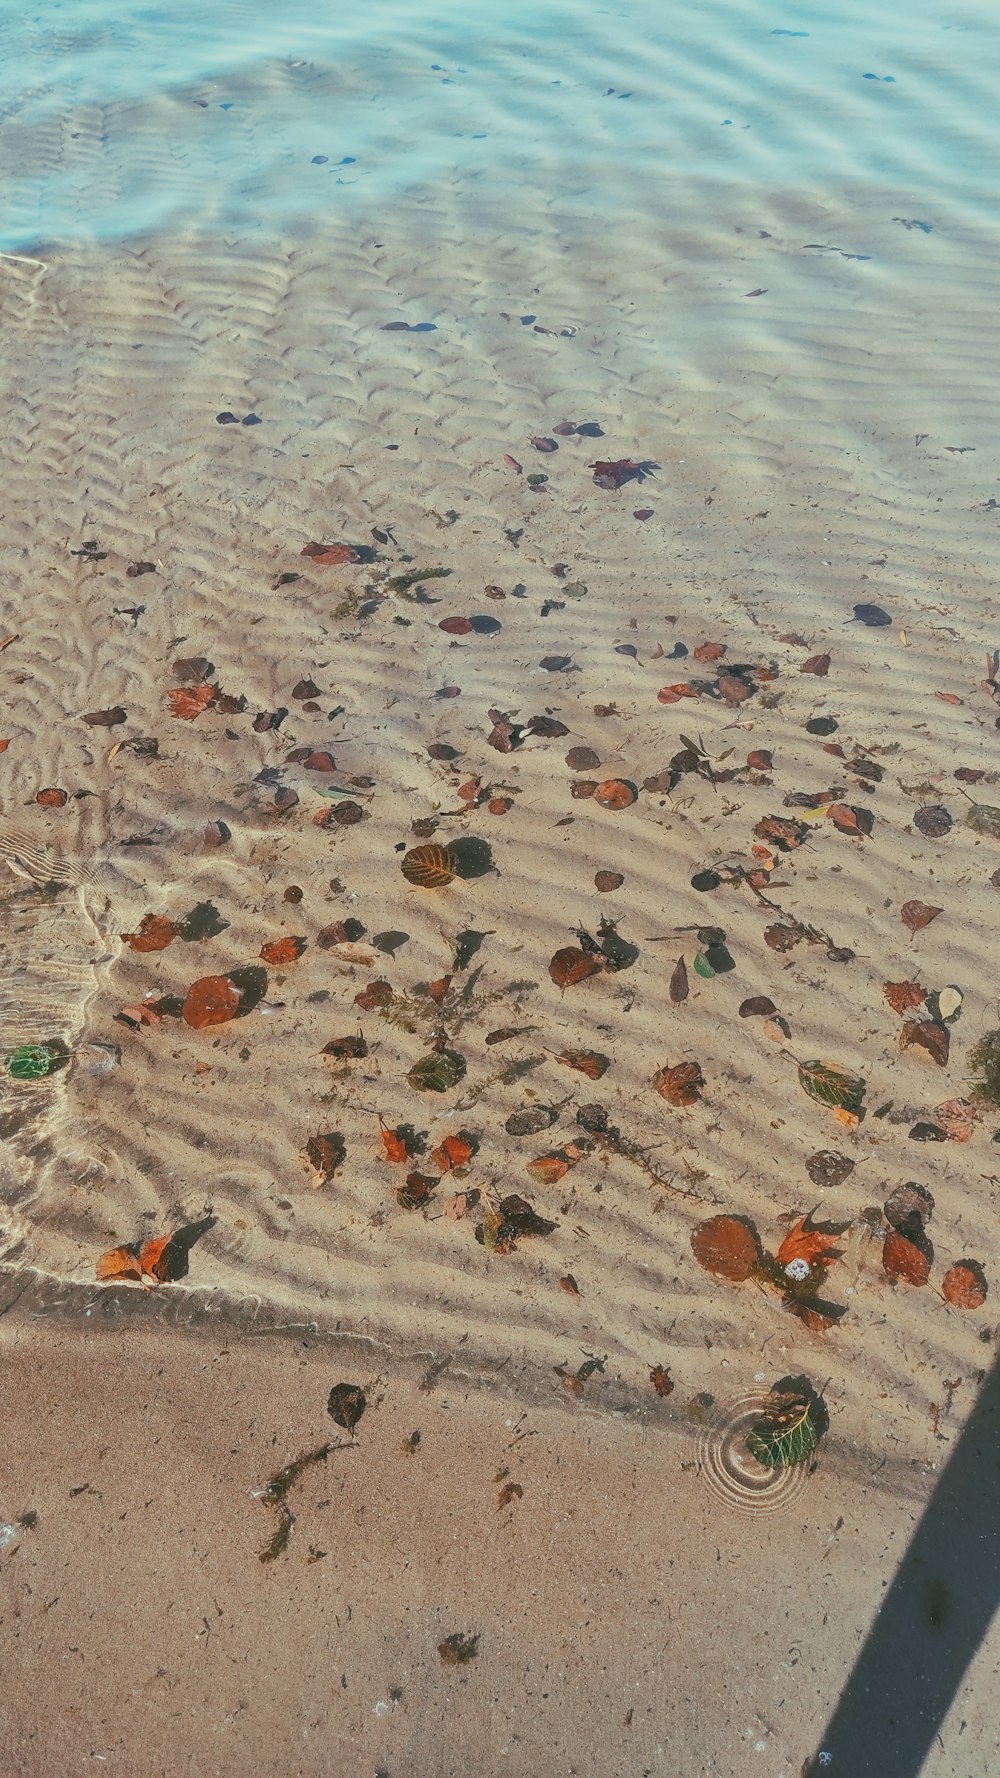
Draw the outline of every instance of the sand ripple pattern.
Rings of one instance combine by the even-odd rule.
[[[749,1513],[767,1513],[789,1507],[799,1500],[807,1484],[812,1464],[808,1461],[786,1467],[768,1468],[756,1460],[746,1447],[746,1435],[759,1422],[768,1398],[767,1390],[756,1390],[714,1406],[699,1429],[697,1443],[699,1473],[716,1498],[732,1508]]]

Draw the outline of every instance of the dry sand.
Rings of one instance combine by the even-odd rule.
[[[994,632],[995,439],[978,357],[984,241],[972,212],[945,243],[894,225],[895,187],[773,194],[765,214],[743,184],[707,195],[692,176],[655,232],[608,208],[599,251],[580,231],[573,192],[522,191],[513,225],[457,183],[356,229],[332,218],[286,235],[190,232],[0,260],[4,339],[2,574],[3,788],[2,1045],[58,1038],[72,1057],[49,1081],[3,1087],[5,1517],[40,1515],[0,1566],[6,1771],[319,1774],[752,1773],[798,1778],[993,1357],[993,1298],[972,1314],[947,1305],[939,1281],[957,1259],[995,1262],[997,1121],[980,1121],[970,1143],[913,1144],[908,1131],[967,1088],[971,1044],[997,1021],[990,960],[1000,848],[966,828],[957,767],[983,773],[974,796],[999,803],[996,705],[983,681]],[[824,1388],[830,1432],[775,1514],[739,1512],[705,1473],[705,1421],[797,1374]],[[825,1294],[849,1311],[836,1329],[813,1333],[755,1286],[720,1283],[694,1262],[691,1230],[720,1211],[752,1218],[769,1248],[819,1199],[818,1215],[850,1226]],[[248,1017],[200,1032],[173,1018],[133,1031],[116,1013],[241,965],[286,935],[308,941]],[[868,839],[821,820],[772,874],[770,910],[737,884],[698,894],[690,878],[721,859],[749,862],[755,826],[798,791],[830,799],[873,813]],[[331,1432],[325,1395],[342,1375],[371,1388],[358,1445],[302,1481],[289,1552],[261,1568],[268,1518],[251,1491]],[[416,1211],[399,1207],[378,1121],[477,1138],[469,1170]],[[934,1193],[931,1284],[889,1283],[870,1209],[910,1178]],[[212,1215],[185,1279],[155,1294],[92,1282],[99,1253]],[[997,1725],[984,1685],[996,1637],[980,1653],[925,1770],[933,1778],[985,1778]],[[450,1188],[524,1194],[557,1228],[498,1256],[441,1210]],[[907,978],[965,993],[946,1068],[900,1042],[882,983]],[[432,892],[408,885],[398,867],[416,822],[489,843],[496,869]],[[536,1183],[525,1163],[580,1136],[575,1110],[597,1101],[663,1180],[598,1145],[555,1185]],[[639,952],[632,967],[558,990],[548,960],[605,916]],[[865,1076],[867,1116],[848,1131],[800,1090],[794,1058],[825,1057]],[[227,926],[213,938],[137,955],[121,941],[148,912],[177,919],[210,900]],[[172,716],[173,661],[200,656],[236,709]],[[440,1099],[406,1081],[440,1022],[468,1064],[464,1081]],[[352,965],[316,943],[322,929],[348,919],[407,941]],[[743,662],[756,689],[738,708],[711,692],[663,705],[661,687],[716,679]],[[566,726],[504,754],[489,745],[491,709]],[[697,1060],[707,1087],[688,1110],[656,1097],[655,1071]],[[440,1014],[428,995],[467,928],[488,935]],[[659,781],[691,735],[732,781]],[[707,980],[693,970],[701,926],[722,927],[736,969]],[[622,777],[639,789],[622,812],[573,794],[574,781]],[[627,457],[656,466],[642,484],[595,487],[590,463]],[[375,550],[374,563],[315,566],[302,547],[345,540]],[[855,1162],[840,1186],[818,1190],[803,1162],[828,1147]],[[347,1158],[317,1187],[305,1143],[340,1132]],[[445,1670],[436,1643],[460,1628],[482,1637],[475,1662]],[[330,782],[354,792],[363,820],[320,827]],[[557,1106],[551,1129],[520,1139],[504,1129],[512,1112]],[[786,1041],[737,1009],[766,993],[789,1024]],[[597,1085],[555,1060],[580,1048],[612,1059]],[[389,590],[389,577],[438,566],[423,602]],[[945,804],[954,827],[934,840],[912,824],[923,804]],[[361,1026],[369,1053],[343,1065],[319,1052]],[[943,911],[911,940],[898,910],[915,897]],[[786,953],[762,939],[784,917],[813,931]],[[374,978],[392,984],[394,1017],[355,1004]],[[496,618],[497,634],[448,634],[442,618]],[[848,624],[856,601],[888,609],[888,627]],[[329,775],[288,760],[301,747],[333,754]],[[510,807],[464,807],[470,777]],[[667,982],[684,954],[691,993],[673,1006]],[[142,146],[142,123],[112,108],[109,125]],[[574,1392],[562,1378],[595,1355],[603,1364]],[[128,720],[107,730],[82,718],[119,704]],[[525,1495],[497,1512],[504,1466]],[[601,437],[555,435],[562,420],[600,425]],[[676,1385],[661,1401],[648,1376],[660,1364]],[[799,670],[829,651],[827,678]]]

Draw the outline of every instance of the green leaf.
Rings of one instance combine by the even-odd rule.
[[[410,1085],[416,1090],[443,1093],[458,1084],[465,1077],[467,1065],[464,1057],[450,1049],[439,1052],[433,1052],[421,1058],[408,1073],[407,1078]]]
[[[864,1079],[823,1060],[812,1060],[799,1065],[798,1078],[803,1090],[817,1102],[827,1107],[843,1109],[855,1115],[859,1115],[863,1107],[866,1084]]]
[[[991,805],[973,804],[966,814],[965,825],[978,833],[1000,841],[1000,808]]]
[[[775,1469],[791,1467],[808,1459],[817,1447],[819,1435],[812,1416],[811,1402],[803,1397],[785,1397],[764,1410],[761,1418],[746,1435],[745,1444],[751,1455],[765,1467]]]
[[[12,1078],[18,1080],[32,1080],[42,1078],[48,1075],[56,1058],[55,1052],[48,1045],[36,1045],[27,1044],[16,1047],[7,1060],[7,1071]]]
[[[704,952],[699,951],[693,961],[693,967],[696,974],[705,979],[711,979],[715,976],[716,971],[708,960]]]

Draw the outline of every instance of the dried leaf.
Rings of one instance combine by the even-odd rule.
[[[762,1417],[746,1435],[744,1445],[757,1462],[770,1469],[786,1469],[805,1461],[814,1453],[820,1437],[813,1415],[812,1402],[804,1395],[780,1394],[776,1391],[766,1404]]]
[[[748,1279],[761,1262],[762,1256],[759,1239],[753,1225],[739,1218],[721,1214],[702,1222],[691,1233],[692,1249],[700,1265],[714,1275],[736,1283]]]
[[[82,717],[83,721],[90,726],[99,727],[113,727],[124,723],[128,720],[127,713],[124,708],[117,706],[106,709],[89,712]]]
[[[468,1636],[455,1632],[443,1640],[438,1646],[438,1653],[442,1661],[448,1665],[464,1665],[474,1659],[478,1652],[479,1635]]]
[[[150,914],[143,915],[136,933],[121,933],[122,940],[134,951],[141,953],[162,951],[178,936],[179,928],[168,916]]]
[[[706,1083],[700,1065],[696,1062],[685,1062],[660,1069],[653,1078],[653,1089],[672,1106],[679,1108],[690,1106],[698,1102]]]
[[[768,750],[759,750],[748,751],[747,760],[747,766],[753,770],[762,771],[768,771],[772,769],[773,763],[773,754]]]
[[[443,1174],[463,1166],[471,1159],[474,1152],[474,1145],[463,1136],[458,1134],[452,1134],[445,1137],[441,1143],[431,1151],[431,1159]]]
[[[840,832],[859,837],[866,837],[871,834],[874,824],[874,817],[871,811],[861,807],[853,807],[836,801],[827,807],[826,814]]]
[[[599,892],[606,893],[616,891],[624,882],[624,875],[616,871],[601,870],[595,873],[595,886]]]
[[[992,839],[1000,840],[1000,808],[983,804],[972,804],[965,817],[965,825],[974,831]]]
[[[260,949],[259,956],[264,962],[276,966],[292,964],[300,958],[307,947],[307,940],[301,936],[289,936],[267,943]]]
[[[35,798],[36,803],[42,806],[58,808],[64,806],[68,800],[66,791],[58,787],[46,787],[37,792]]]
[[[689,990],[689,984],[685,959],[682,954],[678,959],[671,974],[668,989],[669,999],[673,1005],[680,1005],[688,998]]]
[[[709,642],[696,646],[693,651],[693,658],[700,661],[713,662],[723,657],[727,651],[726,644]]]
[[[427,888],[441,888],[452,882],[455,873],[452,855],[446,847],[436,844],[429,844],[413,848],[406,853],[401,863],[401,870],[407,881],[416,886]]]
[[[637,793],[633,784],[621,779],[609,779],[598,784],[593,794],[594,801],[604,808],[617,811],[628,807],[636,801]]]
[[[915,899],[902,904],[900,915],[902,922],[912,934],[924,928],[944,910],[940,907],[934,906]]]
[[[934,1210],[935,1201],[931,1192],[916,1182],[910,1181],[896,1187],[890,1194],[883,1205],[883,1212],[890,1227],[900,1233],[919,1238],[923,1237],[925,1221],[930,1219]]]
[[[335,1422],[353,1435],[354,1430],[364,1413],[368,1404],[363,1390],[360,1386],[342,1382],[332,1387],[328,1399],[328,1412]]]
[[[883,987],[883,994],[886,1001],[898,1015],[903,1016],[907,1011],[923,1004],[928,992],[914,981],[903,981],[901,982],[884,982]]]
[[[798,1066],[798,1078],[803,1090],[817,1102],[829,1108],[840,1109],[856,1117],[862,1110],[866,1088],[864,1079],[824,1060],[812,1060]]]
[[[611,1058],[599,1052],[567,1050],[555,1057],[558,1063],[580,1072],[593,1080],[601,1079],[611,1065]]]
[[[310,1137],[306,1145],[306,1156],[310,1165],[318,1176],[318,1182],[324,1185],[328,1184],[339,1167],[343,1164],[346,1157],[346,1146],[343,1136],[338,1132],[330,1132]]]
[[[729,707],[735,706],[750,698],[753,694],[755,688],[743,679],[735,675],[724,674],[720,676],[717,682],[717,688],[720,695]]]
[[[558,1282],[561,1289],[567,1294],[576,1299],[579,1299],[581,1295],[576,1279],[572,1274],[567,1274],[559,1278]]]
[[[523,1496],[523,1486],[516,1482],[509,1481],[499,1489],[495,1510],[501,1511],[516,1500],[520,1500]]]
[[[606,960],[600,955],[587,952],[578,947],[564,947],[555,953],[549,963],[549,975],[553,982],[562,989],[576,984],[601,971],[606,965]]]
[[[697,698],[700,694],[689,684],[683,682],[663,687],[657,692],[657,702],[666,705],[678,702],[685,698]]]
[[[141,1280],[143,1274],[137,1247],[120,1246],[104,1252],[96,1261],[96,1276],[98,1280],[106,1282],[126,1278]]]
[[[834,1188],[843,1183],[855,1168],[855,1161],[832,1150],[820,1150],[808,1157],[805,1163],[805,1168],[812,1183],[821,1188]]]
[[[368,1045],[361,1031],[333,1039],[323,1046],[320,1054],[333,1056],[336,1060],[349,1060],[364,1059],[369,1053]]]
[[[303,556],[310,557],[316,566],[338,565],[359,561],[359,552],[353,547],[342,543],[336,544],[322,544],[310,541],[299,553]]]
[[[407,1079],[413,1090],[440,1093],[447,1092],[464,1078],[467,1068],[466,1059],[456,1052],[447,1049],[437,1052],[432,1052],[420,1059],[407,1074]]]
[[[904,1278],[909,1282],[918,1286],[925,1284],[929,1278],[930,1261],[927,1253],[906,1236],[891,1228],[885,1236],[883,1251],[883,1270],[891,1279]]]
[[[950,1141],[966,1142],[971,1139],[980,1114],[976,1105],[970,1100],[963,1098],[957,1098],[945,1102],[935,1107],[934,1114],[937,1125],[941,1127]]]
[[[740,1018],[757,1017],[770,1017],[776,1013],[777,1009],[773,1001],[768,996],[755,996],[744,1000],[738,1009]]]
[[[904,1023],[900,1035],[900,1049],[919,1047],[926,1051],[938,1066],[945,1067],[948,1061],[950,1048],[950,1033],[946,1025],[933,1021],[921,1021],[909,1020]]]
[[[778,1264],[786,1269],[795,1261],[802,1260],[811,1270],[818,1265],[823,1268],[833,1260],[842,1256],[843,1249],[836,1245],[846,1225],[841,1225],[837,1228],[826,1224],[818,1225],[813,1223],[809,1214],[801,1218],[785,1237],[778,1249],[776,1256]]]
[[[239,1009],[243,996],[228,976],[215,975],[199,979],[189,989],[182,1008],[182,1017],[189,1026],[199,1029],[229,1021],[235,1017]]]
[[[660,1364],[650,1368],[649,1379],[659,1397],[669,1396],[673,1391],[675,1386],[668,1369]]]
[[[799,671],[803,674],[810,674],[821,677],[827,677],[831,662],[831,656],[827,653],[822,653],[810,657],[801,664]]]
[[[922,835],[930,839],[938,839],[944,837],[952,828],[953,820],[948,810],[942,805],[926,805],[918,810],[914,816],[913,824]]]
[[[213,703],[217,695],[217,686],[204,682],[189,689],[185,687],[171,689],[166,693],[171,709],[171,715],[186,720],[194,720]]]
[[[988,1292],[988,1285],[982,1268],[977,1261],[963,1260],[952,1266],[945,1274],[941,1284],[942,1294],[951,1305],[961,1309],[977,1309],[985,1302]]]

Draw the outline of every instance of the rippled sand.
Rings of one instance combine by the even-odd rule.
[[[666,29],[650,9],[505,19],[487,46],[472,43],[457,15],[423,27],[402,10],[368,42],[293,19],[281,48],[189,44],[149,90],[149,42],[94,17],[56,43],[24,25],[23,64],[33,77],[9,95],[0,148],[20,158],[1,260],[3,410],[2,1044],[57,1038],[74,1053],[45,1083],[5,1084],[2,1237],[14,1349],[60,1351],[93,1402],[95,1352],[80,1326],[115,1324],[141,1360],[178,1366],[173,1413],[191,1416],[213,1451],[217,1408],[198,1397],[207,1337],[234,1343],[249,1398],[275,1382],[276,1346],[257,1332],[351,1336],[372,1370],[393,1376],[399,1415],[425,1366],[450,1366],[479,1428],[530,1408],[546,1415],[551,1511],[577,1439],[615,1444],[614,1462],[639,1462],[628,1441],[647,1438],[687,1539],[725,1510],[699,1468],[694,1398],[727,1406],[787,1375],[807,1374],[826,1391],[822,1476],[784,1514],[787,1537],[821,1555],[836,1518],[877,1497],[888,1574],[990,1361],[993,1304],[961,1315],[936,1287],[948,1264],[970,1255],[989,1266],[995,1250],[997,1169],[987,1121],[969,1144],[913,1145],[908,1132],[967,1086],[969,1049],[995,1019],[996,844],[964,827],[957,767],[984,774],[974,795],[999,802],[994,706],[984,676],[993,630],[996,474],[987,295],[997,271],[984,166],[995,43],[980,17],[874,28],[862,12],[775,25],[755,5],[702,10]],[[706,1216],[750,1215],[772,1249],[790,1212],[852,1224],[828,1295],[849,1306],[843,1325],[812,1334],[752,1285],[733,1287],[702,1272],[690,1234]],[[795,1730],[778,1730],[773,1677],[757,1677],[764,1747],[739,1753],[752,1712],[720,1711],[705,1746],[649,1703],[651,1740],[602,1770],[797,1772],[817,1737],[851,1658],[846,1641],[800,1696]],[[869,839],[818,822],[807,845],[781,861],[764,908],[745,887],[697,893],[691,879],[720,860],[748,859],[756,826],[785,796],[840,788],[872,811]],[[263,945],[292,934],[309,941],[249,1017],[201,1033],[169,1020],[139,1033],[114,1018],[146,997],[256,960]],[[480,1144],[464,1182],[444,1181],[426,1213],[400,1209],[378,1124],[460,1129]],[[901,1180],[934,1192],[932,1286],[891,1287],[862,1214]],[[415,1094],[406,1074],[428,1047],[438,1014],[422,988],[453,970],[453,942],[466,929],[484,933],[473,998],[449,1012],[466,1079],[443,1099]],[[210,1214],[215,1223],[159,1300],[92,1283],[99,1251]],[[558,1227],[511,1255],[490,1254],[438,1207],[452,1183],[529,1197]],[[882,984],[913,976],[966,995],[946,1068],[901,1051]],[[489,841],[496,870],[433,892],[410,887],[398,871],[416,821]],[[576,1110],[597,1100],[665,1183],[598,1147],[556,1185],[539,1186],[525,1163],[579,1135]],[[552,953],[606,916],[639,949],[632,967],[560,991],[548,975]],[[825,1056],[866,1076],[868,1117],[847,1133],[802,1093],[795,1059]],[[137,956],[120,940],[147,912],[179,917],[210,900],[228,925],[217,937]],[[714,681],[702,643],[766,673],[752,698],[658,701],[673,682]],[[218,685],[246,710],[171,716],[181,657],[213,662]],[[321,828],[324,776],[287,760],[296,748],[328,749],[365,818]],[[333,921],[407,939],[368,968],[337,962],[316,935]],[[551,718],[567,732],[505,754],[488,745],[494,711]],[[701,1104],[675,1111],[653,1093],[654,1072],[697,1059],[708,1083]],[[687,736],[733,781],[656,785]],[[866,1626],[877,1593],[855,1595],[856,1556],[826,1563],[844,1618]],[[274,1421],[275,1467],[323,1435],[323,1387],[311,1421]],[[736,968],[710,980],[693,972],[699,926],[723,928]],[[317,1190],[303,1156],[312,1135],[340,1131],[346,1160]],[[856,1164],[839,1186],[820,1191],[804,1169],[814,1151],[835,1147]],[[638,800],[621,812],[573,793],[580,779],[626,778]],[[355,997],[375,977],[410,998],[401,1017],[357,1009]],[[310,540],[371,546],[372,565],[314,566]],[[595,459],[634,459],[652,467],[618,491],[593,485]],[[830,941],[772,950],[762,939],[772,921],[792,917]],[[563,1050],[601,1050],[613,1065],[598,1085],[557,1063]],[[789,1024],[784,1044],[737,1007],[768,994]],[[448,569],[413,603],[386,583],[411,567]],[[557,1107],[550,1130],[517,1138],[505,1120],[524,1107]],[[179,1754],[163,1771],[236,1770],[228,1752]],[[939,841],[913,825],[920,804],[944,803],[955,821]],[[368,1056],[338,1067],[320,1052],[361,1026]],[[554,1373],[595,1353],[606,1364],[573,1396]],[[933,1777],[980,1778],[983,1756],[943,1753]],[[459,790],[473,776],[511,806],[464,812]],[[324,1754],[275,1747],[276,1771],[325,1771]],[[495,1747],[484,1769],[520,1775],[544,1757]],[[913,940],[898,915],[918,897],[944,910]],[[855,603],[878,603],[892,622],[880,629],[849,622]],[[442,631],[451,616],[499,621],[495,634]],[[329,1571],[293,1545],[298,1587]],[[386,1768],[426,1772],[418,1738]],[[691,992],[672,1004],[668,982],[684,953]],[[650,1368],[669,1364],[677,1388],[659,1401]],[[127,722],[98,728],[85,714],[120,705]],[[595,423],[601,436],[566,436],[559,423]],[[228,845],[206,843],[205,824],[223,821]],[[783,1560],[772,1520],[766,1574]],[[587,748],[598,764],[574,770],[567,753]],[[826,738],[806,731],[817,716],[839,726]],[[829,676],[799,671],[828,651]]]

